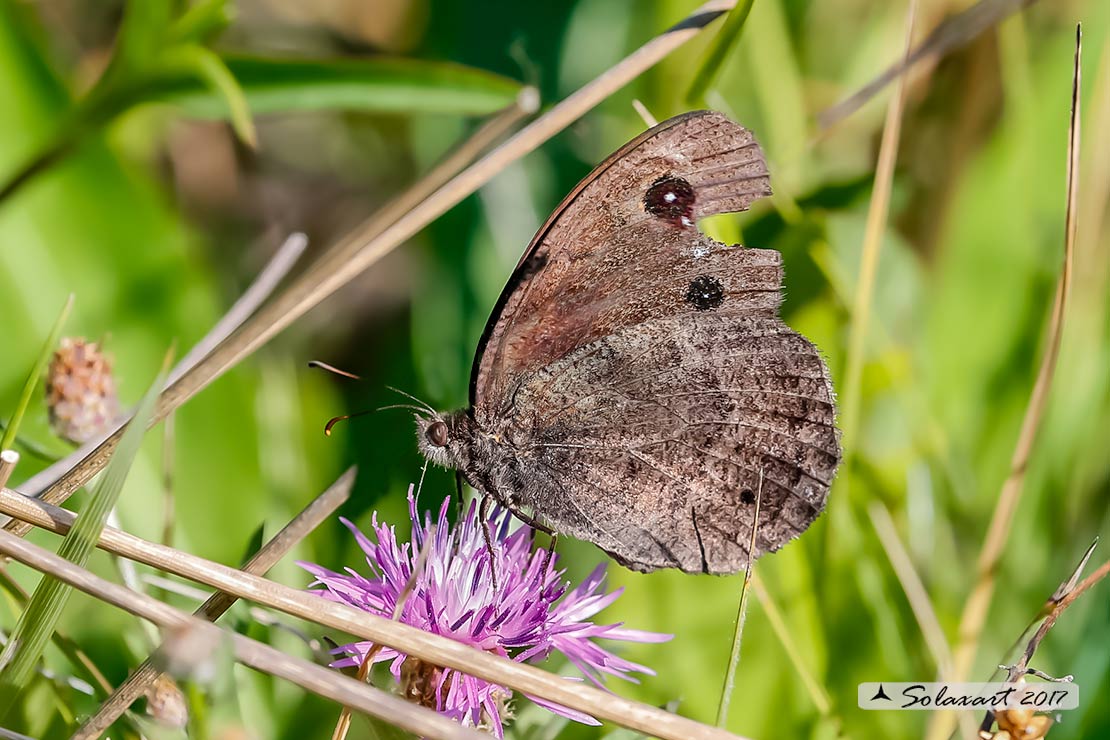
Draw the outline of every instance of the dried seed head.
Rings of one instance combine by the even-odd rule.
[[[97,343],[74,337],[63,338],[51,361],[46,380],[46,393],[51,425],[57,435],[76,444],[82,444],[108,430],[119,415],[119,403],[110,358],[102,352]]]
[[[161,674],[155,679],[146,692],[147,706],[147,712],[154,720],[163,725],[180,729],[185,727],[188,722],[188,711],[186,699],[183,693],[171,677],[165,674]]]
[[[1049,716],[1037,714],[1031,709],[1008,709],[997,712],[995,718],[1000,731],[991,736],[991,740],[1039,740],[1045,737],[1052,724],[1052,720]]]

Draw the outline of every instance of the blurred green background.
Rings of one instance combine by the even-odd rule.
[[[984,679],[1096,536],[1110,534],[1110,259],[1106,220],[1110,175],[1110,4],[1096,0],[1038,2],[912,74],[866,353],[855,464],[842,468],[827,512],[803,538],[757,567],[817,690],[808,688],[758,600],[750,610],[728,728],[755,737],[919,738],[930,714],[858,711],[857,682],[933,679],[937,667],[870,518],[876,503],[889,509],[951,645],[1034,378],[1063,249],[1066,151],[1074,24],[1084,22],[1083,135],[1075,280],[1055,384],[1006,550],[973,677]],[[0,409],[14,409],[21,383],[68,292],[78,297],[67,332],[101,340],[115,359],[124,405],[137,401],[172,343],[187,349],[223,314],[290,231],[307,232],[313,256],[403,189],[527,82],[555,102],[695,8],[690,0],[589,0],[543,3],[440,0],[238,0],[232,22],[170,27],[171,2],[124,2],[0,0],[0,183],[54,142],[70,141],[59,160],[0,203],[0,290],[5,360],[0,365]],[[396,402],[390,384],[446,409],[464,405],[472,352],[492,304],[533,232],[562,196],[603,157],[645,127],[630,103],[637,98],[659,119],[688,110],[684,97],[713,33],[688,45],[487,185],[179,410],[174,433],[175,546],[220,562],[239,563],[260,525],[271,534],[351,463],[361,466],[357,487],[344,513],[365,526],[372,510],[404,526],[404,490],[421,473],[411,420],[400,410],[365,416],[322,436],[328,417]],[[888,90],[825,134],[813,118],[898,59],[903,44],[905,4],[863,1],[759,0],[707,101],[752,128],[768,152],[776,198],[713,226],[751,246],[779,248],[787,261],[785,319],[823,349],[836,380],[843,378],[859,257]],[[631,573],[613,565],[609,579],[626,593],[602,618],[676,635],[668,644],[631,646],[623,653],[659,673],[616,691],[711,723],[716,715],[741,579]],[[1076,675],[1083,703],[1049,733],[1055,739],[1110,735],[1110,597],[1104,583],[1065,613],[1032,663],[1043,671]],[[211,737],[328,737],[337,708],[241,668],[230,669],[209,695]],[[320,61],[316,83],[243,84],[256,111],[257,146],[236,136],[208,49],[221,55]],[[145,649],[138,622],[78,594],[62,626],[116,683]],[[123,528],[153,540],[161,533],[163,433],[154,431],[118,506]],[[92,712],[94,700],[42,680],[26,701],[18,731],[65,738],[67,714]],[[294,555],[336,568],[361,565],[350,536],[334,521],[318,529]],[[228,621],[289,651],[306,652],[300,639],[257,622],[239,605]],[[916,38],[972,3],[967,0],[921,0]],[[581,577],[604,556],[588,544],[563,541],[559,549],[571,573]],[[21,433],[60,455],[69,449],[52,436],[39,398]],[[559,729],[522,700],[517,737],[546,737]],[[423,499],[427,505],[454,490],[449,474],[430,470]],[[314,358],[363,375],[356,383],[306,368]],[[309,582],[290,557],[270,575],[293,586]],[[128,96],[82,107],[112,77]],[[357,65],[384,56],[405,61],[387,74]],[[612,731],[571,725],[559,736],[596,739]],[[112,58],[121,24],[129,29],[127,59]],[[25,454],[15,484],[45,464]],[[378,730],[356,718],[351,737],[375,737]],[[74,670],[52,651],[48,667],[63,677]],[[16,618],[10,601],[0,608],[0,626],[8,630]],[[33,574],[9,565],[16,579],[31,587]],[[97,572],[115,573],[100,553]]]

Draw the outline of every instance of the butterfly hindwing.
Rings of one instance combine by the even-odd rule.
[[[832,392],[825,366],[813,345],[773,316],[758,312],[744,316],[710,313],[644,322],[580,348],[528,378],[517,390],[510,426],[520,431],[517,456],[524,479],[545,482],[544,487],[521,486],[521,504],[532,508],[555,529],[594,542],[631,567],[642,570],[674,566],[690,572],[734,573],[746,562],[757,493],[762,505],[756,555],[777,549],[804,530],[821,513],[839,456]]]

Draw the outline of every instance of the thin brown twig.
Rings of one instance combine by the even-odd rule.
[[[1017,649],[1026,639],[1029,634],[1059,603],[1065,597],[1075,588],[1086,566],[1098,543],[1098,537],[1088,548],[1068,579],[1062,583],[1023,630],[1010,648],[1005,653],[1007,659],[1014,655]],[[1001,670],[1005,666],[999,666]]]
[[[331,515],[348,498],[355,479],[356,469],[350,468],[306,507],[260,549],[243,567],[244,572],[260,575],[268,571],[293,547]],[[156,659],[153,655],[136,668],[74,735],[74,739],[95,738],[108,729],[111,725],[134,701],[143,695],[160,673],[155,667]],[[214,622],[233,605],[237,599],[225,593],[216,593],[211,596],[194,612],[195,616]]]
[[[1008,681],[1014,681],[1025,673],[1034,654],[1051,629],[1064,611],[1084,593],[1105,577],[1110,574],[1110,561],[1107,561],[1089,576],[1081,581],[1078,585],[1059,601],[1046,617],[1028,643],[1017,663],[1008,670]]]
[[[256,670],[282,678],[321,696],[355,707],[360,711],[379,717],[403,729],[425,737],[455,740],[488,740],[488,735],[462,726],[430,709],[408,702],[350,678],[336,671],[287,655],[269,646],[235,633],[222,630],[213,624],[166,605],[147,595],[134,592],[123,586],[104,580],[47,550],[6,532],[0,532],[0,551],[9,557],[105,602],[152,622],[172,634],[192,634],[205,644],[228,644],[236,660]]]
[[[963,681],[970,672],[989,610],[995,587],[995,576],[1009,537],[1014,516],[1023,491],[1025,476],[1053,382],[1062,336],[1063,323],[1072,279],[1072,267],[1075,244],[1079,169],[1080,129],[1080,82],[1081,32],[1077,25],[1071,100],[1071,114],[1069,127],[1065,232],[1063,265],[1056,289],[1045,349],[1011,460],[1009,473],[1001,489],[977,563],[975,584],[962,613],[959,628],[959,640],[954,653],[952,681]],[[928,736],[931,740],[946,737],[951,733],[951,719],[947,713],[936,713]]]
[[[377,215],[351,236],[332,247],[319,263],[319,269],[310,269],[301,278],[241,326],[237,332],[163,393],[152,423],[156,423],[275,336],[287,326],[487,182],[513,162],[532,151],[696,35],[735,4],[735,0],[710,0],[682,21],[650,41],[556,105],[510,139],[436,189],[430,195],[392,221]],[[57,504],[67,498],[105,465],[120,436],[116,433],[41,494],[44,501]],[[365,233],[377,234],[366,240]]]
[[[666,740],[736,740],[737,736],[683,717],[582,684],[570,682],[530,665],[522,664],[416,628],[271,581],[106,527],[97,546],[103,549],[279,611],[392,648],[430,664],[445,667],[621,725]],[[56,533],[64,533],[75,517],[73,513],[6,490],[0,491],[0,511]],[[0,536],[0,555],[13,549],[6,532]]]

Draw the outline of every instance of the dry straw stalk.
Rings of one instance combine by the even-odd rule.
[[[508,660],[443,637],[344,605],[152,542],[106,526],[98,546],[107,551],[306,620],[402,651],[430,664],[452,668],[532,696],[536,696],[665,740],[736,740],[736,735],[653,707],[552,675],[540,669]],[[62,535],[76,517],[72,513],[5,489],[0,492],[0,512]],[[0,543],[0,553],[7,553],[12,546]],[[13,539],[7,533],[1,543]]]

